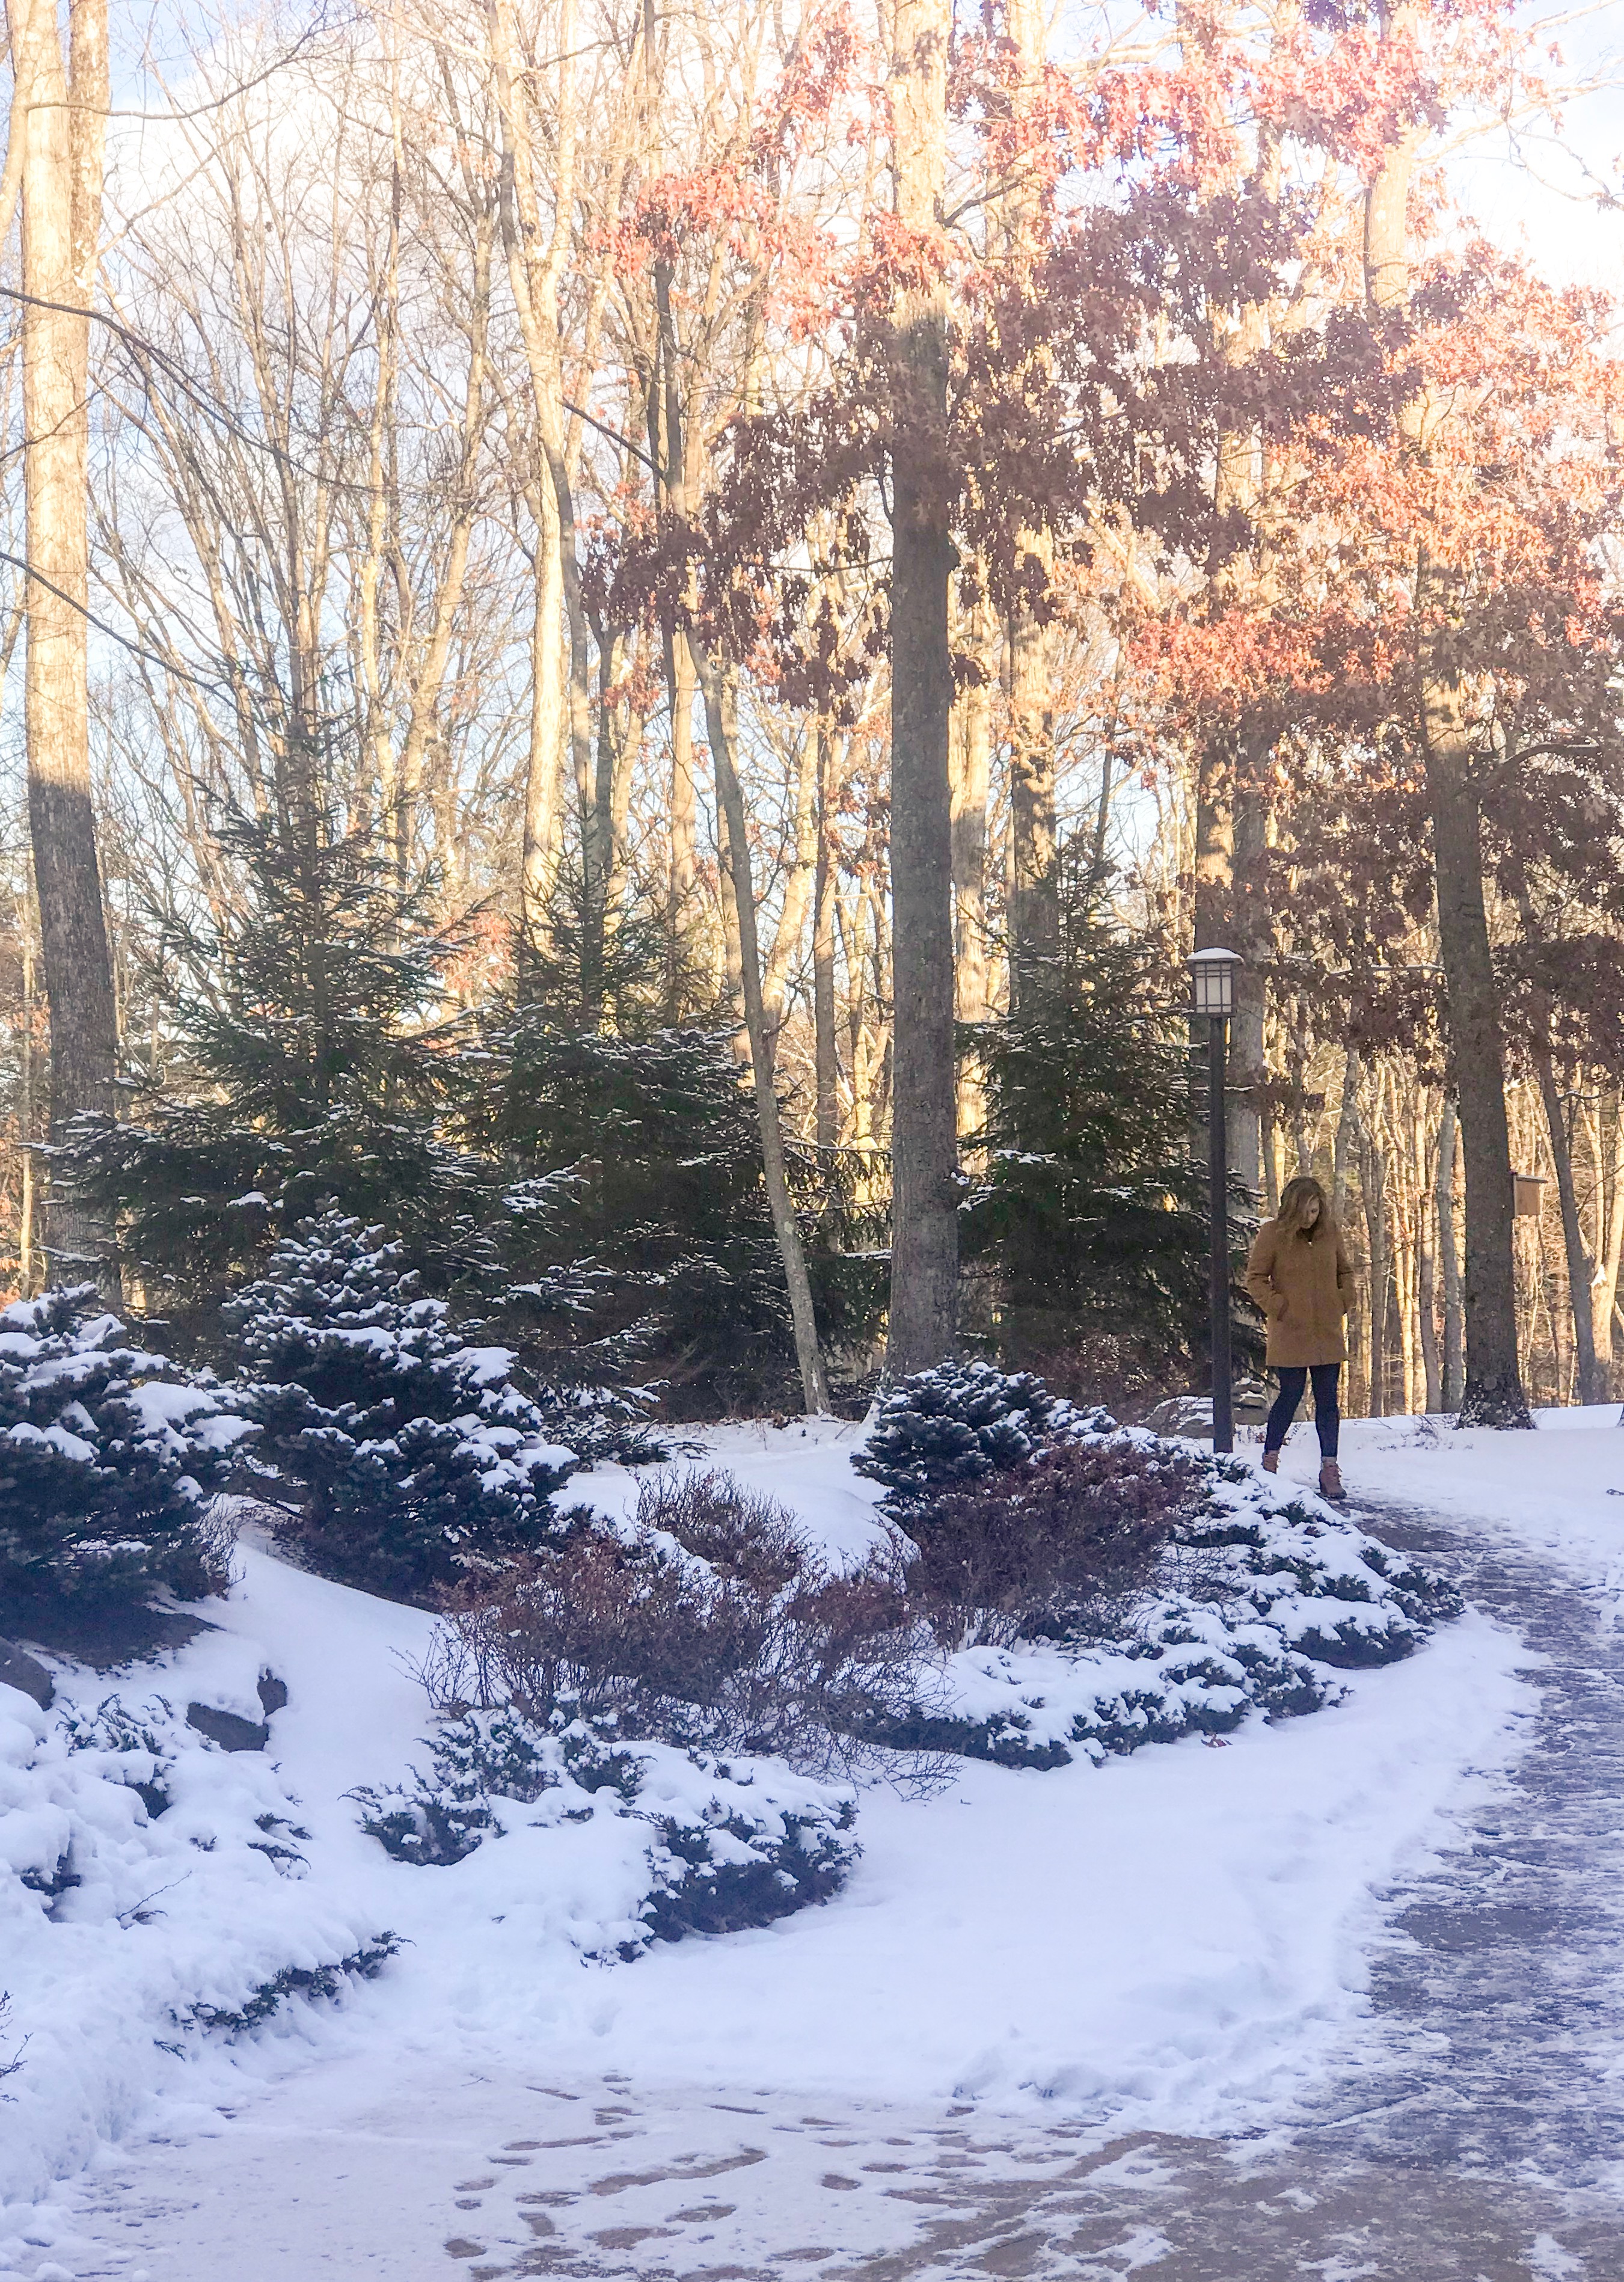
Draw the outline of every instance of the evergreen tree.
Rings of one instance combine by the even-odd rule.
[[[1188,1086],[1184,1012],[1155,979],[1160,953],[1096,918],[1090,881],[1068,878],[1059,952],[1024,980],[1018,1010],[975,1034],[987,1085],[986,1175],[967,1207],[965,1253],[991,1272],[982,1283],[986,1331],[1002,1358],[1057,1366],[1078,1352],[1097,1375],[1131,1385],[1185,1361],[1200,1339],[1207,1300],[1207,1228],[1187,1137]]]
[[[219,835],[223,856],[237,859],[244,886],[241,909],[176,937],[184,981],[177,1012],[179,1050],[166,1098],[126,1122],[83,1119],[56,1173],[119,1216],[123,1258],[185,1327],[208,1340],[217,1304],[230,1282],[260,1267],[278,1234],[328,1198],[451,1255],[470,1235],[483,1206],[475,1173],[441,1143],[437,1120],[460,1075],[454,1026],[440,1019],[440,975],[456,944],[428,927],[425,889],[403,886],[366,834],[340,834],[317,811],[229,819]]]
[[[724,1038],[700,1031],[661,1030],[638,1039],[562,1027],[540,1008],[521,1008],[492,1031],[484,1081],[465,1127],[476,1149],[510,1166],[499,1241],[508,1289],[490,1296],[501,1328],[543,1377],[561,1383],[600,1371],[602,1362],[637,1354],[667,1384],[669,1405],[688,1416],[781,1400],[795,1371],[782,1268],[765,1196],[755,1117]]]
[[[397,1597],[421,1598],[534,1548],[557,1530],[550,1499],[577,1467],[578,1452],[556,1440],[557,1421],[513,1386],[509,1348],[470,1344],[444,1302],[426,1296],[398,1246],[346,1214],[332,1210],[306,1221],[274,1249],[268,1274],[227,1303],[224,1316],[248,1384],[237,1400],[261,1431],[253,1463],[291,1492],[295,1511],[285,1533],[314,1567],[343,1581]]]
[[[996,1474],[1010,1472],[1061,1435],[1109,1432],[1115,1424],[1103,1410],[1085,1416],[1052,1393],[1043,1379],[1027,1372],[1006,1373],[984,1362],[954,1360],[904,1378],[883,1393],[866,1443],[851,1460],[855,1471],[886,1486],[881,1510],[912,1528],[944,1493],[969,1487]]]
[[[207,1518],[206,1497],[232,1448],[253,1430],[230,1414],[211,1378],[193,1376],[131,1342],[122,1322],[107,1312],[94,1285],[59,1289],[0,1311],[0,1605],[20,1614],[32,1603],[70,1597],[89,1602],[138,1601],[162,1587],[189,1599],[223,1588],[225,1553]]]

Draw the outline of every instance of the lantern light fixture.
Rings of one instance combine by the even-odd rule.
[[[1234,970],[1244,963],[1239,954],[1224,948],[1210,948],[1194,952],[1187,961],[1192,979],[1193,1010],[1196,1014],[1216,1019],[1228,1018],[1233,1011]]]

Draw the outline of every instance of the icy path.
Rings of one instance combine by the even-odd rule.
[[[1614,2281],[1624,2275],[1624,1642],[1608,1600],[1516,1541],[1452,1524],[1423,1530],[1392,1514],[1381,1528],[1455,1571],[1479,1608],[1511,1624],[1545,1661],[1532,1673],[1542,1704],[1533,1743],[1492,1808],[1471,1812],[1430,1874],[1389,1898],[1390,1928],[1373,1963],[1376,2030],[1360,2065],[1327,2082],[1286,2131],[1193,2141],[1143,2133],[1107,2143],[1084,2123],[761,2092],[684,2090],[682,2053],[665,2053],[658,2077],[426,2073],[378,2098],[376,2074],[347,2080],[344,2063],[289,2085],[178,2146],[136,2140],[84,2184],[71,2225],[31,2250],[37,2281],[202,2282],[527,2276],[644,2278],[978,2277],[1154,2278],[1154,2282],[1408,2282]]]

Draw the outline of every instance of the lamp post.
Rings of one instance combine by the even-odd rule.
[[[1220,1454],[1233,1451],[1233,1423],[1231,1349],[1230,1277],[1227,1220],[1227,1164],[1225,1098],[1225,1057],[1227,1026],[1232,1010],[1234,970],[1243,963],[1239,955],[1226,949],[1213,948],[1196,951],[1188,961],[1192,980],[1192,1010],[1208,1022],[1208,1106],[1210,1251],[1210,1332],[1214,1451]]]

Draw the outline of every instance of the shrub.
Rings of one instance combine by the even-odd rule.
[[[106,1311],[94,1285],[57,1290],[0,1311],[0,1599],[24,1603],[69,1598],[95,1603],[141,1600],[160,1587],[189,1599],[223,1591],[228,1580],[230,1535],[214,1522],[207,1495],[230,1448],[251,1430],[229,1414],[212,1376],[191,1374],[132,1342],[122,1322]]]
[[[210,2003],[197,2003],[175,2014],[178,2026],[193,2026],[230,2037],[246,2034],[270,2020],[289,2000],[297,1998],[331,2001],[340,1997],[347,1979],[375,1979],[388,1961],[400,1952],[400,1938],[391,1931],[382,1932],[354,1952],[313,1967],[288,1965],[254,1987],[239,2007],[221,2007]]]
[[[887,1486],[881,1510],[905,1523],[923,1514],[941,1491],[964,1486],[1019,1466],[1047,1441],[1065,1433],[1108,1431],[1114,1424],[1106,1413],[1082,1414],[1052,1393],[1043,1380],[1025,1372],[1006,1373],[985,1362],[952,1361],[902,1380],[883,1397],[865,1448],[852,1458],[856,1471]]]
[[[312,1567],[339,1580],[395,1597],[431,1599],[475,1569],[486,1574],[532,1550],[558,1527],[551,1497],[576,1468],[576,1453],[552,1440],[548,1417],[510,1383],[511,1351],[470,1345],[443,1302],[428,1297],[379,1230],[333,1211],[307,1221],[272,1254],[269,1277],[250,1286],[225,1308],[236,1347],[253,1378],[241,1404],[262,1431],[256,1458],[291,1487],[298,1506],[281,1531]]]
[[[635,1525],[620,1536],[589,1527],[517,1570],[493,1593],[470,1594],[448,1615],[442,1700],[492,1704],[509,1701],[533,1719],[566,1697],[592,1717],[616,1716],[625,1732],[707,1749],[773,1754],[807,1772],[851,1771],[868,1757],[870,1734],[916,1697],[921,1662],[934,1654],[929,1628],[908,1600],[896,1556],[878,1556],[853,1575],[829,1572],[783,1510],[722,1474],[658,1479],[641,1491]]]
[[[969,1637],[1006,1644],[1019,1639],[1100,1640],[1128,1630],[1128,1605],[1154,1581],[1176,1521],[1194,1510],[1206,1488],[1199,1469],[1190,1458],[1166,1449],[1115,1438],[1062,1444],[931,1502],[908,1587],[928,1603],[939,1637],[952,1647]]]
[[[762,1925],[835,1893],[860,1851],[850,1834],[856,1810],[850,1794],[801,1778],[769,1763],[726,1764],[694,1749],[621,1741],[613,1718],[587,1716],[572,1698],[540,1713],[508,1705],[493,1712],[469,1712],[449,1721],[431,1744],[431,1772],[411,1769],[409,1783],[352,1794],[362,1808],[361,1824],[397,1860],[449,1867],[501,1835],[517,1809],[548,1801],[545,1827],[590,1822],[604,1812],[637,1825],[643,1889],[626,1936],[622,1920],[612,1946],[624,1960],[640,1955],[651,1941]]]

